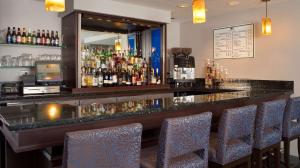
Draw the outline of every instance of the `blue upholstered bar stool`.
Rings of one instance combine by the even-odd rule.
[[[292,141],[296,139],[298,139],[298,150],[299,160],[300,158],[300,97],[296,97],[298,98],[294,98],[290,99],[288,103],[286,108],[286,112],[284,113],[283,130],[284,151],[284,157],[286,168],[289,168],[289,163],[290,145],[290,141]]]
[[[93,130],[82,131],[74,132],[67,133],[65,139],[63,162],[63,168],[140,168],[140,154],[141,144],[142,124],[131,124],[129,125]]]
[[[280,144],[282,137],[282,133],[283,115],[285,110],[286,104],[286,100],[276,100],[274,101],[265,102],[259,105],[257,114],[256,119],[255,138],[255,142],[253,156],[253,166],[256,168],[262,168],[263,164],[263,160],[264,154],[269,153],[274,153],[275,161],[275,168],[279,168],[280,164]]]
[[[208,165],[208,149],[210,129],[211,123],[212,113],[209,112],[185,117],[167,119],[163,122],[161,130],[159,144],[159,148],[154,147],[145,149],[142,150],[141,167],[144,168],[156,168],[154,167],[163,168],[206,168]]]
[[[210,140],[209,155],[210,167],[231,167],[240,166],[243,164],[247,164],[248,167],[251,167],[251,156],[253,145],[253,140],[255,124],[255,119],[257,107],[256,105],[249,106],[225,110],[221,117],[220,122],[218,128],[218,133],[212,133]]]

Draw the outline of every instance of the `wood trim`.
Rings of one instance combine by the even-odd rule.
[[[77,94],[94,93],[113,93],[120,92],[137,91],[149,91],[154,90],[152,91],[163,90],[168,90],[172,89],[168,86],[166,85],[147,85],[145,86],[124,86],[112,87],[108,87],[96,88],[98,87],[92,88],[76,88],[72,89],[72,93]]]

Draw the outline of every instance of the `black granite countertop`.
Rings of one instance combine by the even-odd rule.
[[[178,110],[186,108],[200,107],[206,104],[212,104],[229,101],[234,101],[240,99],[246,99],[261,98],[278,95],[291,95],[292,91],[256,89],[257,90],[245,91],[240,91],[215,93],[208,94],[200,90],[186,91],[185,92],[145,93],[141,95],[127,96],[123,97],[119,96],[115,97],[107,97],[95,98],[95,94],[93,99],[85,99],[81,98],[77,105],[70,105],[69,102],[51,103],[24,105],[20,106],[2,107],[0,109],[0,118],[3,124],[7,126],[9,130],[14,131],[29,129],[55,126],[71,124],[75,124],[95,121],[122,118],[133,116],[141,115],[145,116],[154,113],[162,113],[167,111]],[[65,92],[63,96],[74,96],[71,94]],[[63,95],[55,95],[59,97]]]

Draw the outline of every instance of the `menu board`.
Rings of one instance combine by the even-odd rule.
[[[248,24],[246,25],[236,26],[217,29],[214,29],[214,59],[236,58],[254,58],[254,24]]]

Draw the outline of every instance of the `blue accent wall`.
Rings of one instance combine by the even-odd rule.
[[[152,30],[151,34],[152,44],[152,48],[154,52],[152,52],[152,66],[154,69],[156,74],[156,69],[158,69],[159,73],[160,76],[161,70],[161,64],[160,60],[161,56],[161,42],[162,44],[161,35],[161,29],[156,29]]]

